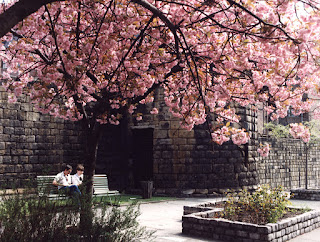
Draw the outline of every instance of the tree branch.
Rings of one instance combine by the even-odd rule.
[[[35,51],[31,53],[37,54],[47,65],[52,65],[53,63],[53,61],[48,59],[45,55],[40,52],[40,50],[36,49],[37,50],[33,50]]]
[[[174,36],[175,40],[175,44],[177,57],[178,59],[180,58],[179,47],[179,42],[180,44],[179,38],[176,31],[178,27],[173,24],[160,10],[153,5],[148,2],[144,0],[134,0],[132,1],[138,4],[152,12],[154,16],[156,16],[160,18],[167,26],[170,30]]]
[[[63,0],[20,0],[13,5],[8,9],[0,15],[0,38],[4,36],[6,34],[10,32],[11,28],[12,28],[24,19],[38,10],[44,5],[49,3],[61,1],[65,1]]]

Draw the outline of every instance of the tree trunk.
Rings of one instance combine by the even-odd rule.
[[[101,131],[100,133],[101,128],[100,124],[96,123],[94,128],[90,129],[87,130],[86,154],[86,158],[84,166],[85,167],[85,171],[86,189],[86,193],[91,194],[92,196],[93,186],[93,177],[95,173],[97,154],[98,144],[100,136]]]
[[[92,127],[88,126],[85,127],[86,137],[86,150],[85,148],[86,153],[86,157],[84,165],[85,170],[84,173],[84,180],[85,190],[82,196],[81,210],[80,215],[80,231],[84,234],[89,235],[92,227],[93,215],[92,206],[93,184],[93,177],[95,172],[97,155],[98,144],[100,136],[101,127],[99,123],[95,122]]]

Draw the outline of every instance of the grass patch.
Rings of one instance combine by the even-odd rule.
[[[119,195],[111,196],[95,197],[93,198],[93,202],[96,206],[97,205],[100,203],[106,203],[104,202],[114,205],[122,206],[120,205],[127,205],[135,203],[139,203],[156,202],[172,200],[173,200],[177,199],[173,197],[162,197],[154,196],[151,198],[147,199],[143,199],[142,196],[138,195],[123,194]]]
[[[152,198],[148,199],[143,199],[141,195],[120,194],[121,195],[105,196],[93,197],[93,204],[94,206],[98,206],[102,204],[107,204],[116,206],[129,205],[137,203],[145,203],[156,202],[174,200],[178,198],[173,197],[153,196]],[[64,199],[60,200],[51,200],[52,203],[59,207],[71,206],[72,204],[72,200],[70,199]]]

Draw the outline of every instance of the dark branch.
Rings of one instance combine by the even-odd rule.
[[[39,55],[39,56],[47,65],[51,65],[54,63],[51,61],[43,54],[37,49],[32,53]]]
[[[179,38],[176,31],[178,27],[173,24],[160,10],[153,5],[148,2],[144,0],[134,0],[132,1],[138,4],[152,12],[154,16],[156,16],[160,18],[166,25],[170,30],[174,36],[175,40],[176,52],[178,59],[180,58],[179,47],[179,42],[180,44]]]
[[[12,28],[24,19],[41,8],[43,6],[46,4],[59,1],[65,1],[63,0],[20,0],[0,15],[0,38],[4,36],[5,34],[9,33]]]
[[[89,71],[87,71],[86,74],[96,85],[98,83],[98,79]]]

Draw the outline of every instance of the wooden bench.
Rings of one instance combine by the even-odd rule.
[[[69,197],[59,192],[58,193],[58,188],[52,184],[53,181],[55,177],[55,175],[46,175],[44,176],[37,176],[37,191],[39,196],[46,196],[50,199],[66,199]],[[119,191],[115,190],[109,190],[108,183],[107,175],[101,174],[96,174],[98,175],[94,175],[93,180],[94,196],[105,196],[120,195]]]

